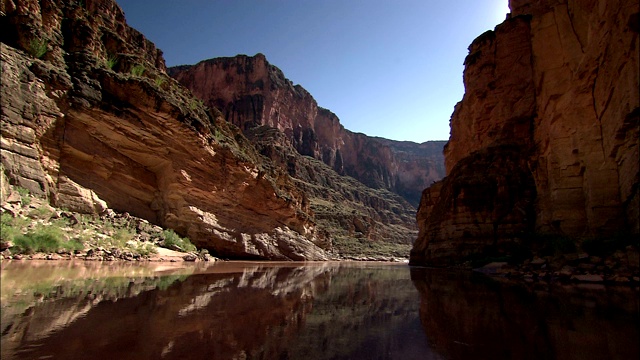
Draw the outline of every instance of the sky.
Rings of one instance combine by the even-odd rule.
[[[194,64],[210,58],[263,53],[269,62],[282,70],[288,79],[309,91],[319,105],[334,112],[347,129],[369,135],[407,141],[449,140],[449,120],[456,103],[461,100],[464,93],[462,78],[468,47],[475,38],[503,21],[509,11],[508,0],[116,0],[124,11],[128,24],[140,31],[163,51],[167,66]]]

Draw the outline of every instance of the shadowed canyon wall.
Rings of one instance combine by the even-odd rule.
[[[444,142],[438,141],[421,143],[401,142],[372,137],[346,130],[341,124],[337,116],[329,110],[319,107],[311,95],[299,85],[293,85],[278,68],[268,63],[263,53],[251,57],[243,55],[227,58],[217,58],[204,61],[192,66],[181,66],[170,68],[168,72],[208,105],[221,109],[227,120],[245,131],[258,126],[268,126],[279,130],[284,133],[291,144],[300,154],[313,157],[322,161],[340,174],[352,176],[369,187],[387,189],[402,196],[416,207],[422,190],[445,175],[441,150]]]
[[[638,1],[620,0],[607,2],[552,0],[541,1],[511,0],[511,12],[506,21],[480,36],[470,45],[464,72],[465,96],[456,106],[451,119],[451,137],[444,149],[447,177],[424,191],[417,216],[420,233],[412,251],[411,262],[415,264],[449,265],[490,248],[509,251],[509,247],[535,234],[550,234],[568,237],[579,243],[583,238],[624,234],[635,237],[640,232],[639,157],[639,40],[640,26]]]

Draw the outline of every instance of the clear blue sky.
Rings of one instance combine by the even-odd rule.
[[[309,91],[319,104],[335,113],[347,129],[369,135],[409,141],[447,140],[449,136],[449,119],[455,104],[462,98],[464,91],[462,81],[463,63],[469,45],[478,35],[493,28],[504,20],[509,8],[506,0],[184,0],[117,0],[124,11],[127,21],[163,50],[167,65],[193,64],[209,58],[225,56],[265,54],[269,62],[282,70],[287,78]]]

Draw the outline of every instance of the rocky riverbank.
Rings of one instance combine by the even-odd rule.
[[[0,260],[76,260],[99,261],[166,261],[171,262],[188,261],[192,262],[222,260],[212,255],[205,249],[198,249],[186,238],[182,238],[172,231],[150,223],[146,220],[124,213],[117,213],[105,206],[100,215],[89,215],[50,206],[46,200],[32,195],[25,188],[6,186],[3,191],[6,195],[0,207],[2,228],[0,246]],[[344,261],[408,262],[401,254],[391,255],[383,255],[384,251],[377,249],[364,249],[359,256],[329,252],[332,261]]]
[[[32,196],[23,189],[10,187],[5,200],[0,207],[1,213],[1,224],[0,259],[13,260],[69,260],[106,261],[216,261],[215,257],[211,256],[206,249],[198,249],[190,243],[189,239],[179,237],[174,232],[152,224],[145,220],[126,213],[117,213],[108,208],[100,215],[89,215],[51,207],[45,200]]]
[[[617,250],[606,256],[594,256],[584,252],[545,257],[535,257],[517,265],[499,261],[489,263],[473,270],[487,275],[529,282],[592,283],[602,284],[635,285],[640,284],[640,272],[639,268],[640,260],[638,248],[630,244],[622,250]]]

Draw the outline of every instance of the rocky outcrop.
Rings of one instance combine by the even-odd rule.
[[[2,164],[10,182],[48,199],[54,205],[80,211],[101,211],[105,206],[140,217],[189,237],[196,246],[207,248],[217,256],[285,260],[323,260],[327,255],[317,245],[325,240],[318,236],[310,209],[290,177],[261,156],[241,133],[222,119],[219,112],[207,109],[176,82],[167,76],[161,52],[138,32],[127,26],[121,9],[111,0],[63,3],[51,1],[20,0],[2,2],[1,36],[2,76]]]
[[[429,239],[429,242],[416,242],[412,250],[412,262],[441,266],[453,265],[461,259],[467,258],[481,252],[508,251],[512,250],[514,238],[524,238],[531,230],[535,220],[534,204],[536,192],[532,175],[527,169],[527,163],[521,156],[523,149],[515,145],[501,145],[478,151],[460,161],[448,177],[424,191],[417,218],[420,228],[418,239]]]
[[[181,66],[168,69],[169,73],[208,105],[221,109],[227,120],[245,131],[258,126],[269,126],[285,133],[292,146],[302,155],[310,156],[322,161],[340,174],[352,176],[368,186],[379,189],[386,189],[401,195],[415,206],[424,187],[442,178],[444,174],[443,161],[440,152],[443,142],[428,142],[421,144],[374,138],[347,130],[341,125],[337,116],[329,110],[321,108],[307,91],[299,85],[293,85],[278,68],[268,63],[264,55],[258,54],[252,57],[241,55],[235,57],[210,59],[191,66]]]
[[[318,230],[326,234],[325,238],[331,240],[333,252],[344,258],[354,258],[381,259],[390,257],[406,257],[410,249],[411,240],[418,234],[415,224],[415,213],[413,207],[400,196],[387,190],[371,188],[351,177],[340,175],[322,161],[302,155],[293,148],[284,133],[272,127],[262,126],[249,129],[246,133],[251,142],[259,149],[260,153],[273,160],[274,164],[288,173],[294,180],[296,187],[304,193],[304,201],[312,210],[316,221]]]
[[[471,45],[465,63],[464,79],[466,90],[463,100],[457,104],[451,119],[451,137],[445,148],[447,178],[424,191],[417,217],[421,232],[412,249],[411,263],[442,265],[456,263],[475,253],[509,254],[509,246],[535,245],[537,233],[571,238],[579,245],[583,238],[618,235],[637,236],[640,231],[640,205],[639,136],[640,98],[638,85],[639,67],[639,6],[636,1],[622,0],[612,2],[547,0],[543,1],[511,0],[511,14],[505,22],[477,38]]]
[[[375,138],[346,130],[334,113],[318,106],[312,96],[301,86],[292,84],[278,68],[268,63],[264,55],[258,54],[252,57],[241,55],[231,58],[220,58],[203,61],[195,65],[170,68],[169,73],[208,105],[221,109],[228,121],[241,129],[262,154],[266,156],[296,180],[296,185],[304,191],[318,224],[342,254],[352,256],[363,255],[347,249],[355,247],[376,258],[376,250],[369,254],[364,250],[374,242],[384,242],[408,246],[417,233],[413,211],[419,197],[419,191],[441,177],[444,171],[442,152],[443,142],[427,142],[420,144]],[[401,256],[399,249],[388,255]],[[365,243],[352,246],[353,241]]]

